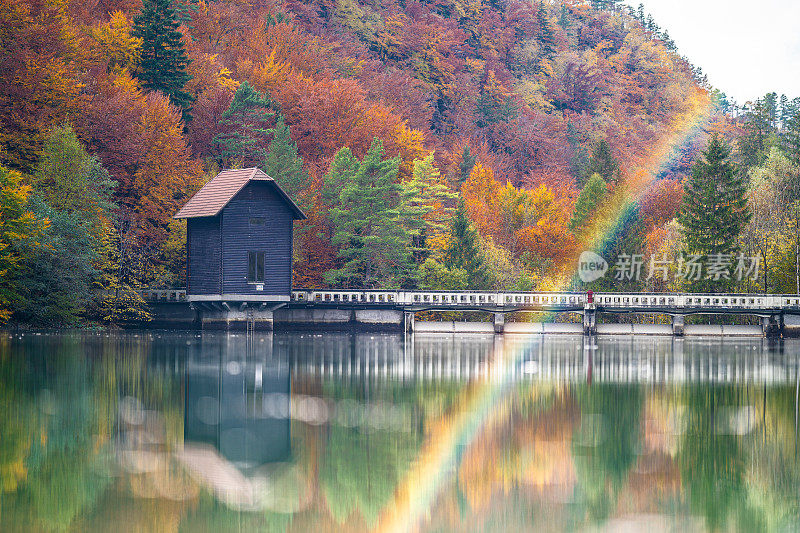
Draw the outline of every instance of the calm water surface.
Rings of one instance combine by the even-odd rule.
[[[0,531],[572,531],[798,531],[800,527],[800,450],[798,446],[798,340],[772,343],[759,339],[602,338],[589,342],[579,337],[400,336],[327,334],[223,335],[132,332],[116,334],[0,334]]]

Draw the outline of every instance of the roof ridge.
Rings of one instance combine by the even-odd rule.
[[[289,205],[298,218],[306,218],[302,212],[286,193],[282,190],[274,179],[257,167],[224,169],[197,191],[174,216],[175,219],[211,216],[215,216],[251,181],[270,181],[275,186],[278,193]]]

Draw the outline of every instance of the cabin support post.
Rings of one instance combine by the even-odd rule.
[[[672,322],[673,336],[680,337],[684,336],[685,330],[685,319],[684,315],[672,315]]]
[[[205,330],[222,330],[226,331],[237,330],[249,330],[272,331],[274,323],[274,306],[270,305],[254,306],[242,306],[239,302],[232,305],[226,302],[222,302],[221,308],[214,306],[209,309],[199,310],[201,327]],[[249,323],[252,328],[247,328]]]
[[[505,313],[499,312],[501,313],[494,313],[494,330],[495,334],[501,334],[504,332],[505,320]]]

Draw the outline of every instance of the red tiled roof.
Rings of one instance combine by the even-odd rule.
[[[297,219],[305,219],[306,217],[299,208],[277,184],[273,179],[257,168],[248,168],[244,169],[232,169],[224,170],[206,184],[194,195],[188,201],[175,215],[175,219],[186,218],[216,216],[244,186],[252,180],[271,182],[279,194],[287,203]]]

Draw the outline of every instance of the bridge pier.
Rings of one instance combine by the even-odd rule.
[[[589,336],[596,335],[597,331],[596,320],[596,310],[593,304],[588,304],[585,308],[583,314],[583,329],[584,335]]]
[[[685,328],[685,315],[672,315],[672,322],[673,336],[680,337],[684,336]]]
[[[415,322],[415,312],[404,311],[404,331],[411,334],[414,330]]]
[[[494,313],[494,330],[495,334],[501,334],[504,332],[505,320],[505,313]]]
[[[780,336],[782,332],[783,318],[781,314],[780,319],[781,325],[773,314],[769,316],[762,317],[762,329],[764,337],[771,337]]]

